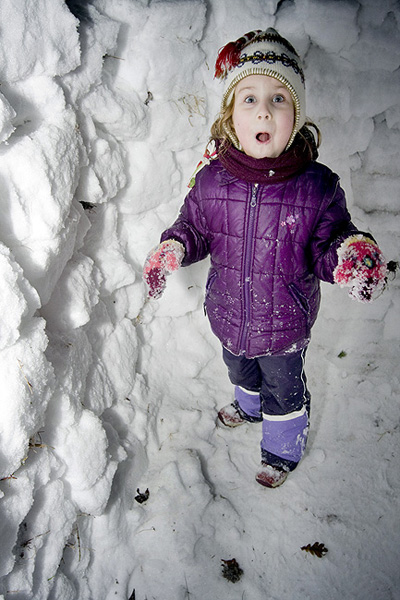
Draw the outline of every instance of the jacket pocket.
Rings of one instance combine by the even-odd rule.
[[[205,291],[206,298],[207,297],[214,282],[217,276],[217,272],[215,271],[210,271],[206,284]]]
[[[307,297],[299,288],[295,283],[290,283],[288,286],[290,293],[292,297],[303,313],[304,315],[308,317],[310,313],[310,306],[309,301]]]
[[[217,277],[217,272],[215,271],[210,271],[208,277],[206,284],[205,291],[205,298],[203,304],[203,306],[204,314],[207,315],[207,310],[206,305],[207,299],[209,296],[211,288]]]

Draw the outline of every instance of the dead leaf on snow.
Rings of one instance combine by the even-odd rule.
[[[312,555],[322,558],[328,551],[328,550],[324,545],[323,543],[316,542],[312,545],[308,544],[308,545],[301,547],[301,550],[308,552]]]

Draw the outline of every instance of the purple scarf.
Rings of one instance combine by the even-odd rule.
[[[269,158],[255,159],[238,150],[231,145],[226,149],[217,144],[217,150],[221,152],[218,157],[222,165],[226,168],[228,172],[237,177],[250,183],[274,183],[284,181],[305,170],[312,160],[316,159],[318,155],[315,143],[312,152],[302,137],[297,136],[292,146],[285,152],[277,158]]]

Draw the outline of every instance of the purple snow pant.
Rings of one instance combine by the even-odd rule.
[[[228,368],[229,378],[235,386],[235,404],[242,417],[250,422],[262,422],[261,456],[263,461],[273,466],[280,467],[291,471],[295,469],[304,452],[307,440],[310,404],[310,395],[307,389],[304,367],[305,350],[280,356],[274,355],[249,359],[243,356],[236,356],[223,348],[223,359]]]

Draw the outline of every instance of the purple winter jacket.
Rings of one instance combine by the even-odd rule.
[[[344,239],[357,231],[350,218],[338,176],[325,166],[317,162],[311,162],[303,172],[282,182],[264,183],[250,183],[233,175],[216,159],[197,173],[195,186],[189,192],[176,222],[162,234],[161,240],[174,238],[184,245],[186,252],[182,265],[186,266],[203,259],[210,253],[211,263],[206,288],[205,306],[212,330],[226,348],[235,355],[244,355],[249,358],[271,354],[282,354],[307,347],[310,337],[310,330],[316,319],[320,303],[320,280],[333,283],[333,271],[337,264],[337,249]]]

